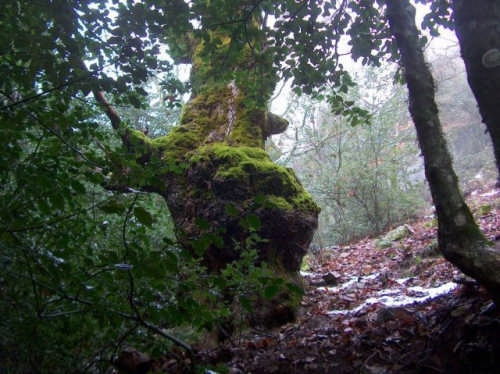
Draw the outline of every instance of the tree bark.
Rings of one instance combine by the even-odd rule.
[[[100,92],[94,91],[95,98],[103,107],[122,140],[126,153],[116,160],[115,185],[130,186],[157,193],[165,198],[174,221],[178,242],[194,256],[200,257],[209,271],[216,272],[238,259],[244,250],[257,250],[257,262],[268,264],[276,276],[300,286],[299,273],[301,263],[317,227],[319,208],[299,182],[292,170],[274,164],[264,149],[265,139],[272,134],[284,132],[289,122],[267,111],[267,105],[276,84],[272,56],[266,48],[263,32],[257,22],[248,19],[244,37],[235,38],[230,24],[211,28],[206,38],[190,38],[186,56],[192,63],[191,81],[192,96],[184,109],[180,123],[166,136],[152,140],[141,132],[130,129],[122,123]],[[271,325],[287,322],[293,317],[300,300],[296,294],[288,291],[271,301],[262,301],[259,305],[257,324]]]
[[[483,121],[486,125],[492,141],[498,172],[497,184],[500,188],[500,55],[500,4],[493,0],[454,0],[453,5],[453,11],[456,35],[459,41],[462,57],[465,63],[469,84],[476,98]]]
[[[409,110],[415,125],[419,144],[424,158],[425,172],[430,188],[438,219],[438,240],[440,249],[444,256],[464,272],[477,280],[488,289],[494,299],[500,302],[500,252],[488,244],[475,222],[458,186],[458,180],[452,166],[452,161],[444,138],[435,100],[435,89],[432,75],[425,61],[419,38],[419,33],[415,23],[415,8],[406,0],[386,0],[386,13],[392,34],[396,41],[401,57],[400,63],[404,69],[406,82],[409,92]]]

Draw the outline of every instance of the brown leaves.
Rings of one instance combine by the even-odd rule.
[[[366,239],[352,245],[322,250],[324,261],[304,277],[310,286],[302,302],[302,314],[298,321],[273,331],[250,331],[235,342],[218,349],[231,354],[224,361],[229,367],[231,373],[372,373],[445,373],[496,372],[500,355],[500,316],[483,289],[474,282],[450,283],[455,279],[463,279],[462,274],[438,254],[436,244],[436,228],[429,219],[411,224],[410,234],[384,248],[375,248],[372,239]],[[500,204],[482,196],[479,205],[491,204],[486,214],[476,214],[479,223],[487,236],[491,238],[498,234]],[[433,296],[432,292],[443,291],[442,296]],[[408,303],[409,296],[420,302]],[[213,352],[207,352],[207,357],[217,357]],[[207,360],[213,364],[221,361]]]

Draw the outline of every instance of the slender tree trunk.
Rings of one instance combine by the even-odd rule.
[[[386,0],[387,14],[391,30],[401,55],[401,63],[404,69],[409,95],[409,109],[416,128],[419,144],[424,158],[425,172],[430,188],[438,219],[438,240],[440,249],[446,258],[461,269],[465,273],[476,279],[488,289],[497,302],[500,301],[500,252],[489,246],[487,241],[481,233],[458,187],[458,180],[452,166],[452,162],[441,127],[435,97],[434,81],[424,57],[419,39],[419,33],[415,23],[415,8],[406,0]]]
[[[477,101],[481,115],[491,137],[498,171],[497,185],[500,187],[500,65],[500,2],[492,0],[454,0],[453,6],[455,29],[460,45],[462,57],[466,66],[468,81]]]

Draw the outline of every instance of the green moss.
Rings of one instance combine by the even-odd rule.
[[[150,165],[155,169],[155,175],[161,174],[165,176],[176,173],[182,176],[187,168],[197,168],[196,173],[203,177],[202,185],[189,192],[197,196],[206,195],[209,199],[214,193],[220,196],[226,194],[232,198],[243,202],[249,200],[243,205],[250,205],[255,196],[264,196],[267,207],[285,210],[297,209],[306,212],[319,212],[319,209],[310,196],[303,188],[292,170],[276,165],[262,147],[262,138],[254,133],[257,126],[251,125],[251,121],[265,118],[264,114],[248,114],[247,117],[239,120],[228,142],[203,143],[210,130],[214,128],[209,116],[214,105],[220,105],[220,98],[216,94],[220,90],[207,90],[187,106],[181,125],[175,128],[166,136],[151,140],[142,132],[128,129],[125,134],[129,151],[133,150],[137,155],[133,167],[127,166],[128,170],[136,170],[128,176],[139,179],[147,178],[147,173],[143,166]],[[164,177],[149,182],[160,190],[165,183]],[[207,189],[207,181],[214,181],[215,189]]]
[[[238,198],[237,192],[242,190],[241,199],[248,199],[257,196],[264,196],[266,206],[283,210],[290,210],[297,209],[302,211],[319,212],[319,209],[310,196],[302,187],[291,169],[285,168],[275,164],[263,149],[252,147],[236,147],[227,145],[223,143],[216,143],[201,147],[189,160],[192,167],[199,167],[203,169],[210,170],[217,185],[219,194],[227,194]]]
[[[303,211],[315,212],[319,214],[321,210],[308,193],[303,189],[302,188],[302,193],[298,193],[292,200],[294,205],[298,207]]]
[[[405,224],[398,227],[392,230],[385,234],[383,238],[388,241],[393,242],[401,240],[405,238],[406,238],[412,234],[412,230],[409,226]]]
[[[437,217],[433,217],[433,218],[425,222],[423,226],[425,227],[423,228],[434,228],[438,226],[438,221]]]
[[[266,198],[267,198],[266,205],[272,208],[274,208],[282,210],[291,210],[293,209],[293,205],[283,197],[272,195],[267,195]]]
[[[393,244],[395,244],[391,241],[384,238],[378,238],[373,241],[374,248],[381,249],[392,247]]]
[[[238,107],[238,114],[235,125],[229,136],[229,141],[238,145],[260,148],[264,148],[264,137],[262,127],[265,122],[265,110],[254,108],[251,110],[245,109],[244,98],[240,97],[237,103]]]
[[[209,161],[217,165],[225,164],[230,168],[247,161],[255,160],[262,163],[266,162],[269,158],[267,154],[264,150],[258,148],[244,147],[246,146],[236,147],[221,143],[215,143],[213,144],[205,145],[199,148],[197,152],[191,156],[190,160],[193,162],[202,162]]]
[[[266,75],[273,75],[272,71],[266,68],[259,72],[247,69],[249,63],[253,64],[256,57],[254,51],[250,51],[246,42],[240,45],[224,32],[214,31],[208,40],[199,43],[193,57],[194,97],[185,105],[179,126],[175,128],[166,136],[152,140],[139,131],[127,130],[128,146],[140,157],[145,154],[144,162],[137,162],[138,169],[151,164],[157,173],[163,174],[161,178],[156,178],[154,187],[161,191],[172,175],[185,176],[187,170],[191,169],[188,194],[199,196],[214,194],[248,204],[257,196],[265,196],[268,206],[286,210],[297,209],[306,212],[319,212],[319,209],[294,175],[293,171],[274,164],[264,149],[264,137],[286,128],[287,122],[276,116],[267,114],[266,103],[275,82]],[[234,61],[235,68],[226,67],[225,71],[231,73],[223,77],[218,74],[219,64],[207,63],[216,61],[220,57],[226,59],[229,48],[240,48],[239,58]],[[175,183],[184,183],[181,176]],[[272,60],[266,62],[272,64]]]
[[[489,204],[483,204],[485,205],[481,205],[478,209],[478,214],[481,216],[487,215],[491,213],[492,209],[492,206]]]
[[[161,155],[161,159],[175,159],[177,160],[184,159],[186,152],[192,151],[194,149],[198,146],[199,140],[197,134],[184,127],[176,127],[166,136],[154,139],[151,144]]]
[[[148,137],[141,131],[125,127],[123,129],[119,130],[119,134],[122,139],[123,143],[129,154],[131,153],[135,155],[135,157],[131,157],[131,159],[138,159],[152,153],[153,147],[151,143],[151,139]]]

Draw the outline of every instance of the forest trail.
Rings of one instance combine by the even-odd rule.
[[[500,314],[483,289],[442,258],[436,248],[437,229],[434,220],[429,218],[403,226],[404,237],[387,241],[367,239],[349,245],[321,250],[312,263],[311,271],[304,273],[308,289],[302,303],[303,311],[297,322],[272,331],[253,330],[245,333],[215,350],[202,352],[200,358],[208,365],[226,364],[231,373],[362,373],[372,374],[395,373],[497,373],[500,362]],[[500,240],[500,189],[492,189],[485,191],[474,191],[467,201],[483,231],[490,240]]]

